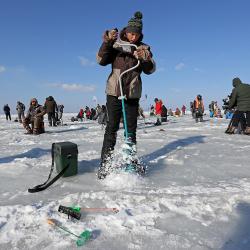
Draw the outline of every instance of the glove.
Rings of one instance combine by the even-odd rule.
[[[141,47],[140,45],[134,53],[134,55],[138,60],[147,61],[151,59],[151,54],[149,50],[148,51],[148,47],[142,45]]]
[[[114,43],[117,39],[118,37],[118,29],[116,28],[114,29],[105,31],[103,37],[103,41],[107,43],[110,42]]]

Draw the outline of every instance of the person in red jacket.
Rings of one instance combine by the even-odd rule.
[[[155,114],[157,118],[157,120],[155,124],[153,125],[159,126],[157,125],[161,125],[161,121],[162,105],[162,100],[160,100],[157,98],[154,99],[155,103]]]
[[[84,110],[82,109],[80,109],[79,114],[78,112],[77,118],[81,120],[79,121],[82,121],[84,117]]]

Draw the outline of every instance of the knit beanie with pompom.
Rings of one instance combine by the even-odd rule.
[[[143,25],[142,20],[143,15],[142,14],[140,11],[136,11],[138,12],[135,12],[134,17],[131,18],[128,22],[128,24],[126,28],[126,32],[131,32],[141,34],[142,32]]]

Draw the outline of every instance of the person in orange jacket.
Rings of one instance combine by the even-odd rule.
[[[202,98],[202,96],[201,95],[197,95],[196,99],[194,101],[195,117],[196,122],[198,122],[199,118],[201,123],[203,121],[204,105]]]
[[[181,113],[180,109],[177,107],[175,112],[175,116],[178,117],[180,117]]]

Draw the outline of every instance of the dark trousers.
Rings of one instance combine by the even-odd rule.
[[[115,150],[114,149],[116,142],[117,132],[119,129],[120,122],[122,117],[122,104],[121,100],[118,99],[118,97],[107,95],[107,104],[106,102],[108,121],[107,119],[107,124],[105,132],[104,137],[101,156],[101,160],[104,161],[108,156],[110,152],[110,151]],[[139,103],[139,99],[127,99],[129,100],[125,100],[125,106],[127,125],[129,136],[134,144],[135,142],[136,144],[136,136],[137,122]]]
[[[239,123],[240,121],[243,128],[246,126],[250,127],[250,111],[245,112],[241,111],[235,111],[235,112],[232,119],[232,126],[237,127],[238,127]],[[246,113],[246,117],[245,115]]]
[[[18,115],[18,119],[21,124],[22,122],[22,121],[24,118],[24,111],[22,111],[20,112],[19,110]]]
[[[56,124],[55,112],[48,112],[48,117],[49,125],[52,126],[52,123],[54,127]]]
[[[11,120],[11,117],[10,112],[6,112],[8,113],[5,113],[6,117],[6,120],[9,120],[7,119]]]
[[[245,112],[246,114],[246,122],[248,127],[250,127],[250,111]]]

